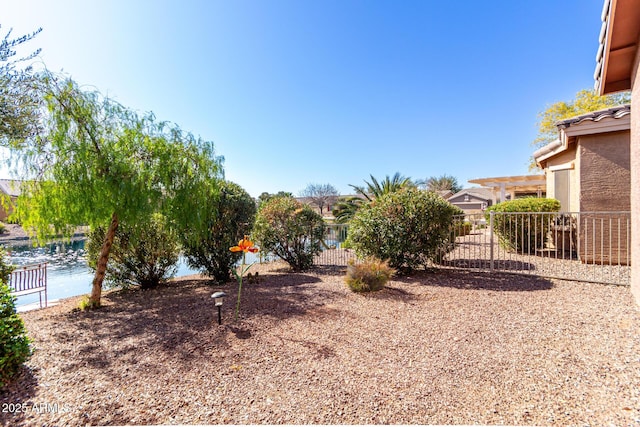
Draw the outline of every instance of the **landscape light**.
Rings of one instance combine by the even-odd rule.
[[[219,291],[210,296],[214,299],[215,305],[218,309],[218,323],[220,326],[221,322],[221,307],[223,303],[224,299],[227,295],[225,292]]]

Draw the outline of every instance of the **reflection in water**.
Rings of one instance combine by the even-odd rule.
[[[8,262],[16,266],[20,266],[47,262],[47,294],[49,301],[90,293],[93,279],[93,272],[87,265],[84,239],[67,243],[58,243],[36,248],[29,246],[7,248]],[[34,303],[39,301],[38,293],[17,297],[16,306]],[[182,276],[196,273],[194,269],[189,268],[185,261],[181,258],[178,265],[176,276]]]

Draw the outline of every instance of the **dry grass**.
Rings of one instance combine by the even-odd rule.
[[[351,293],[343,282],[344,270],[325,268],[301,275],[262,266],[261,282],[243,288],[242,317],[237,323],[232,322],[236,287],[232,282],[223,288],[230,295],[223,308],[223,325],[218,327],[207,281],[194,277],[175,281],[163,288],[142,292],[111,293],[104,298],[105,307],[95,312],[72,312],[74,300],[53,308],[23,314],[36,350],[21,378],[0,396],[3,409],[23,403],[26,412],[0,413],[0,421],[8,425],[291,423],[363,424],[372,423],[559,425],[632,425],[640,422],[640,313],[626,288],[546,280],[530,277],[453,272],[423,273],[390,281],[384,290],[366,295]]]

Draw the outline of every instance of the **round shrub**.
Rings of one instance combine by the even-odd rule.
[[[146,220],[142,220],[134,225],[119,224],[110,254],[104,283],[108,287],[116,287],[127,288],[133,285],[138,285],[144,289],[154,287],[170,278],[175,274],[179,257],[179,247],[175,233],[171,230],[162,215],[157,214]],[[89,267],[95,270],[105,234],[105,228],[96,228],[90,232],[87,244],[87,259]]]
[[[524,198],[502,202],[488,208],[485,217],[489,224],[492,211],[496,213],[493,216],[493,229],[497,236],[502,247],[508,250],[523,253],[527,253],[538,248],[543,248],[547,234],[556,216],[552,214],[546,215],[527,215],[527,213],[554,213],[560,211],[560,202],[554,199],[540,198]]]
[[[301,203],[290,197],[276,197],[261,204],[257,215],[253,235],[264,253],[270,252],[287,262],[294,271],[303,271],[313,266],[313,257],[321,251],[320,242],[325,232],[325,224],[321,215],[308,206]]]
[[[208,230],[205,234],[191,235],[187,232],[182,235],[184,254],[190,267],[199,269],[218,282],[223,283],[231,280],[231,270],[241,257],[241,253],[232,252],[228,249],[242,239],[244,235],[249,234],[256,215],[256,204],[253,198],[240,186],[234,183],[226,181],[221,183],[219,197],[211,198],[203,213],[208,216]]]
[[[0,279],[0,389],[7,385],[12,378],[18,373],[23,363],[27,360],[31,353],[30,345],[22,319],[17,314],[15,308],[15,298],[10,294],[11,289]]]
[[[369,258],[360,264],[350,263],[347,270],[345,281],[351,290],[355,292],[366,292],[377,291],[383,288],[395,271],[390,267],[386,261],[382,261],[374,258]]]
[[[407,189],[385,195],[363,206],[355,215],[350,224],[348,240],[358,255],[362,257],[373,256],[380,259],[386,259],[391,267],[403,271],[408,271],[428,267],[430,262],[435,261],[454,246],[450,244],[452,226],[454,215],[463,214],[460,209],[452,205],[437,194],[416,189]]]

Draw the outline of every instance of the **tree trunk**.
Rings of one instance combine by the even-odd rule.
[[[106,273],[106,269],[111,247],[113,243],[118,226],[118,218],[115,212],[112,215],[111,222],[105,236],[96,268],[96,272],[93,281],[91,296],[89,302],[89,306],[93,308],[100,307],[101,301],[102,284]]]

